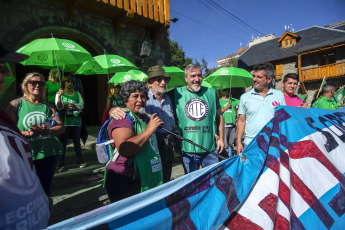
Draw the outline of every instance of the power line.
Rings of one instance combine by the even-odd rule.
[[[237,36],[233,34],[229,34],[223,31],[220,31],[220,30],[205,24],[200,22],[201,21],[198,21],[187,16],[175,11],[172,9],[169,10],[184,17],[190,20],[203,26],[218,32],[226,33],[228,36],[237,38],[237,39],[241,41],[241,40],[245,40],[245,39],[238,37]]]
[[[264,35],[264,33],[262,33],[258,30],[242,20],[227,10],[225,9],[221,6],[212,0],[206,0],[210,2],[215,6],[219,8],[217,9],[220,9],[225,12],[229,15],[235,20],[239,23],[242,23],[240,24],[244,25],[262,35]]]
[[[226,18],[225,19],[224,15],[219,14],[218,12],[223,13],[221,12],[213,6],[212,8],[208,5],[205,3],[208,2],[204,0],[204,3],[203,0],[199,0],[200,2],[201,3],[206,7],[211,10],[215,13],[220,17],[222,18],[233,25],[234,26],[238,28],[238,29],[242,31],[248,35],[250,35],[250,33],[246,31],[245,31],[240,27],[235,24]],[[246,40],[248,39],[244,39],[242,40]]]

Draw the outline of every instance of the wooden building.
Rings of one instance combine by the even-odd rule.
[[[170,54],[168,36],[168,29],[170,25],[169,0],[0,0],[0,42],[6,49],[15,50],[35,39],[52,37],[73,40],[84,47],[94,56],[104,54],[116,54],[126,58],[137,65],[141,70],[146,71],[150,66],[158,64],[165,65],[170,65]],[[86,123],[90,125],[96,125],[100,124],[102,114],[104,110],[107,96],[107,76],[102,75],[94,76],[84,76],[80,75],[85,92],[84,98],[85,104]],[[16,86],[9,90],[7,95],[11,98],[22,95],[19,85],[27,72],[37,71],[48,77],[49,71],[36,66],[23,66],[17,63],[13,68],[16,74],[17,80]],[[152,47],[149,55],[141,55],[141,49],[144,42]]]
[[[315,93],[319,88],[324,77],[326,77],[328,82],[333,82],[339,87],[345,84],[345,21],[336,24],[323,27],[319,26],[314,26],[295,32],[286,31],[282,36],[252,46],[239,57],[239,67],[252,71],[253,67],[257,64],[265,62],[270,62],[275,66],[277,83],[276,88],[281,90],[281,85],[280,81],[285,74],[290,73],[298,73],[300,77],[301,86],[298,93],[304,93],[308,98],[308,102],[311,102]]]

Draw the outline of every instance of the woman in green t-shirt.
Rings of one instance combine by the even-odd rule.
[[[57,109],[61,110],[65,108],[65,115],[64,124],[66,128],[65,132],[65,136],[63,142],[64,151],[59,157],[59,172],[65,171],[65,153],[67,144],[70,137],[72,138],[77,158],[77,163],[82,168],[87,167],[82,157],[81,150],[80,138],[81,132],[81,119],[80,114],[84,106],[84,102],[82,97],[80,93],[76,91],[73,91],[74,81],[72,76],[65,76],[62,80],[61,88],[56,95],[56,99],[55,100]]]
[[[61,135],[64,131],[64,127],[62,122],[59,118],[54,107],[49,103],[45,103],[43,99],[45,81],[43,75],[36,73],[28,73],[24,79],[22,85],[23,97],[15,100],[11,101],[10,105],[7,110],[8,115],[10,116],[17,125],[22,134],[27,138],[31,146],[33,162],[38,176],[46,194],[50,197],[51,187],[52,183],[57,161],[57,156],[63,152],[63,146],[56,136]]]
[[[51,69],[51,70],[49,73],[48,81],[46,82],[45,87],[44,94],[44,98],[46,101],[55,105],[55,97],[60,88],[59,71],[58,69]]]

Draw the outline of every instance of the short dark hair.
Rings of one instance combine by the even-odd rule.
[[[327,93],[334,89],[336,89],[336,85],[332,83],[326,83],[322,88],[322,92],[325,93]]]
[[[122,87],[122,90],[121,97],[123,101],[123,103],[127,103],[129,98],[131,94],[137,91],[142,92],[143,92],[146,98],[148,98],[148,89],[145,83],[143,82],[132,80],[125,82]]]
[[[275,75],[274,76],[275,69],[274,71],[274,66],[272,64],[267,62],[268,63],[263,63],[255,65],[254,68],[254,72],[258,71],[265,70],[265,74],[263,74],[267,77],[265,78],[272,77],[272,79],[273,79]]]
[[[61,85],[61,89],[64,89],[65,87],[65,82],[70,80],[74,82],[73,80],[73,76],[69,75],[67,75],[63,77],[62,80]]]
[[[290,78],[298,81],[296,82],[299,82],[299,76],[297,74],[293,73],[289,73],[285,75],[283,79],[284,84],[286,81],[287,83],[288,78]]]

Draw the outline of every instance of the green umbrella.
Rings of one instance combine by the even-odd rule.
[[[143,81],[144,82],[147,78],[148,76],[143,72],[139,70],[130,70],[126,72],[119,72],[114,75],[109,81],[108,83],[111,83],[116,85],[131,80]]]
[[[201,86],[209,88],[212,88],[212,85],[208,82],[204,80],[203,79]]]
[[[95,59],[92,58],[92,59],[85,62],[79,67],[75,73],[76,74],[88,75],[92,75],[100,73],[104,70],[103,69],[98,63]]]
[[[253,78],[251,74],[247,71],[244,69],[232,67],[223,67],[208,76],[204,81],[206,81],[210,83],[214,88],[218,87],[222,89],[229,88],[239,88],[248,87],[252,85],[253,85]]]
[[[134,69],[139,69],[133,63],[126,59],[122,57],[117,55],[108,54],[106,55],[99,55],[94,57],[94,60],[102,67],[102,71],[101,72],[97,71],[97,74],[109,74],[119,72],[125,72]]]
[[[167,88],[170,89],[176,87],[184,86],[188,84],[186,83],[185,79],[185,75],[184,71],[179,68],[174,66],[169,67],[163,66],[165,67],[162,67],[170,78],[170,80],[167,85]]]
[[[91,54],[78,44],[72,41],[66,39],[50,38],[43,38],[39,39],[36,39],[17,50],[16,52],[26,54],[30,57],[24,61],[20,62],[21,64],[26,65],[35,65],[40,66],[44,68],[57,68],[66,71],[74,71],[84,62],[92,58]]]

